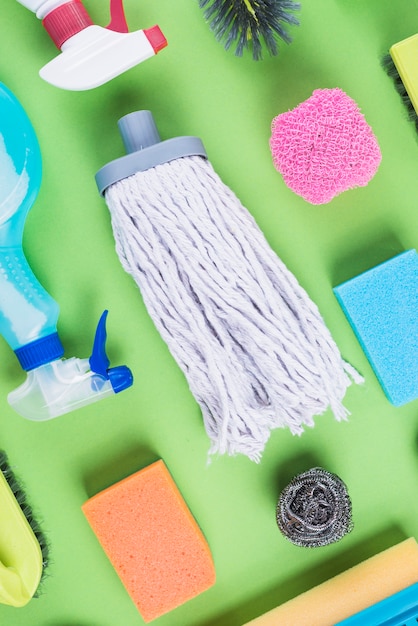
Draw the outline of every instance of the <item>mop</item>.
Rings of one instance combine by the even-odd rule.
[[[314,426],[314,417],[330,408],[339,422],[350,414],[342,403],[347,387],[363,380],[353,367],[344,362],[317,308],[292,274],[272,250],[250,214],[215,172],[199,139],[195,137],[182,137],[161,141],[151,113],[140,110],[119,119],[119,128],[128,154],[104,166],[96,175],[96,182],[109,208],[117,252],[123,267],[136,281],[148,311],[163,339],[186,377],[191,391],[201,408],[205,427],[211,442],[210,454],[244,454],[258,463],[272,429],[288,427],[293,434],[301,434],[305,426]]]

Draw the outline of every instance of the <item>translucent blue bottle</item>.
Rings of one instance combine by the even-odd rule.
[[[26,382],[8,395],[8,401],[18,413],[29,419],[43,420],[52,418],[127,388],[132,384],[132,374],[126,366],[110,368],[105,352],[106,333],[105,326],[107,311],[102,315],[95,337],[93,353],[90,359],[63,359],[64,349],[57,332],[59,306],[39,282],[33,273],[25,257],[22,246],[23,229],[27,215],[39,191],[42,173],[42,164],[39,146],[34,130],[23,108],[13,94],[0,82],[0,332],[14,351],[23,369],[29,373]]]

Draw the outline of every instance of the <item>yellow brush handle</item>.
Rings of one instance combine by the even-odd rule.
[[[400,42],[393,45],[390,49],[390,54],[409,97],[409,98],[418,116],[418,66],[417,62],[418,48],[418,33]]]
[[[410,538],[374,556],[304,593],[248,623],[246,626],[293,626],[307,623],[311,626],[327,626],[335,624],[413,584],[418,582],[418,544],[414,538]]]
[[[31,598],[27,590],[23,586],[22,580],[20,574],[15,570],[6,566],[2,563],[0,563],[0,603],[17,607],[24,606]]]
[[[32,598],[38,587],[42,573],[43,563],[41,548],[7,481],[0,471],[0,603],[17,607],[24,606]]]

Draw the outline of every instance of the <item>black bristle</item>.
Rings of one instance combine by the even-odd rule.
[[[7,456],[5,452],[0,450],[0,470],[5,478],[13,494],[28,522],[39,544],[42,555],[43,568],[41,582],[44,577],[45,571],[49,561],[49,547],[44,534],[34,517],[32,509],[26,500],[26,496],[19,482],[16,478],[9,464]],[[39,587],[35,596],[36,598],[39,594]]]
[[[224,42],[224,46],[227,50],[236,42],[235,55],[243,56],[244,49],[252,49],[253,60],[262,60],[263,43],[270,54],[274,56],[278,54],[277,40],[280,39],[287,43],[291,43],[291,38],[286,29],[285,25],[296,25],[300,23],[293,13],[300,9],[300,4],[291,0],[199,0],[200,7],[204,9],[204,14],[217,39]]]
[[[409,120],[415,124],[415,125],[418,132],[418,117],[410,98],[399,74],[395,64],[390,54],[386,54],[382,60],[382,66],[389,77],[392,79],[397,91],[401,97],[403,104],[408,114]]]

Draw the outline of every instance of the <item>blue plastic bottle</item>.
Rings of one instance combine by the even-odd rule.
[[[57,333],[59,306],[39,282],[33,273],[25,257],[22,246],[23,229],[27,215],[38,193],[41,184],[42,164],[39,146],[34,130],[23,108],[13,94],[0,82],[0,332],[14,351],[23,369],[28,372],[27,381],[9,395],[8,400],[18,413],[29,419],[43,420],[52,418],[127,388],[132,384],[132,374],[126,366],[109,369],[105,349],[106,334],[105,329],[106,311],[102,316],[96,334],[93,353],[90,359],[62,359],[64,349]]]

